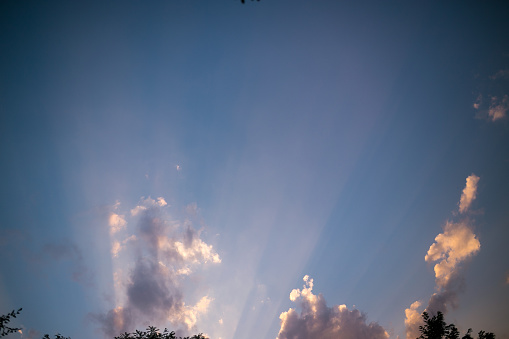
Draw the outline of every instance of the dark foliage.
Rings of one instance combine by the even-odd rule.
[[[21,308],[16,311],[14,311],[14,310],[9,313],[5,315],[1,315],[0,318],[0,336],[2,337],[12,333],[18,332],[21,329],[7,326],[8,323],[10,322],[11,318],[16,318],[16,316],[20,314],[22,308]]]
[[[206,339],[202,334],[198,334],[191,337],[179,337],[177,338],[174,331],[169,332],[166,327],[162,333],[155,327],[149,326],[146,331],[141,331],[137,330],[132,333],[124,333],[114,339]]]
[[[159,332],[158,328],[151,326],[149,326],[146,331],[141,331],[137,330],[132,333],[124,333],[114,339],[208,339],[200,333],[191,337],[177,337],[174,331],[169,332],[169,330],[165,328],[163,332]],[[19,310],[11,312],[5,315],[0,315],[0,337],[2,337],[12,333],[18,332],[22,328],[16,328],[7,326],[11,319],[12,318],[17,318],[15,317],[21,313],[22,307]],[[65,337],[58,333],[54,337],[54,339],[71,339],[71,337]],[[47,334],[45,334],[42,339],[51,339],[51,337]],[[482,339],[492,339],[489,337],[483,337]]]
[[[54,337],[54,339],[71,339],[71,337],[65,337],[58,333]],[[51,339],[51,337],[47,334],[45,334],[42,339]]]
[[[427,312],[423,312],[422,317],[425,323],[423,326],[419,326],[419,330],[422,334],[416,339],[460,339],[460,333],[454,324],[447,325],[444,319],[443,313],[439,312],[434,316],[430,317]],[[478,339],[495,339],[495,335],[490,332],[480,331],[478,334]],[[465,335],[461,339],[474,339],[471,335],[473,329],[469,329]]]

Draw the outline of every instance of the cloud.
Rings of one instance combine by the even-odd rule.
[[[71,242],[67,241],[63,241],[59,242],[55,242],[46,244],[43,248],[42,251],[43,256],[48,256],[55,260],[67,260],[71,261],[72,265],[72,272],[71,276],[74,281],[88,285],[92,285],[93,278],[91,272],[87,268],[85,264],[82,252],[78,246]]]
[[[146,198],[142,197],[139,204],[131,210],[131,214],[132,216],[136,216],[138,215],[142,212],[152,208],[159,207],[164,207],[168,205],[164,198],[162,197],[158,197],[156,201],[149,196],[150,197]]]
[[[431,245],[425,257],[425,261],[430,262],[438,262],[434,267],[437,286],[442,287],[446,287],[450,279],[455,275],[458,265],[467,258],[477,253],[480,249],[480,243],[476,236],[467,224],[464,222],[457,223],[447,222],[444,229],[444,232],[439,234],[435,239],[435,243]]]
[[[477,110],[479,110],[482,104],[482,98],[483,100],[482,94],[479,94],[476,100],[473,105],[473,107]]]
[[[356,309],[350,310],[344,305],[328,307],[325,300],[321,294],[315,296],[312,292],[313,286],[313,280],[306,275],[303,279],[305,283],[302,290],[294,289],[290,294],[290,300],[296,303],[300,306],[301,310],[300,314],[293,308],[280,314],[281,326],[277,339],[313,339],[317,338],[326,339],[335,339],[339,338],[344,339],[385,339],[389,337],[388,333],[378,323],[372,322],[368,324],[365,314]]]
[[[419,326],[423,324],[423,323],[419,309],[422,305],[420,301],[415,301],[409,308],[405,310],[405,318],[406,338],[410,338],[414,339],[420,336]]]
[[[503,118],[507,116],[507,112],[509,109],[509,99],[508,95],[504,95],[501,100],[495,96],[491,97],[491,103],[488,112],[488,114],[492,121],[495,121]]]
[[[128,242],[136,241],[136,239],[137,239],[135,235],[131,235],[131,236],[125,239],[121,242],[117,240],[113,240],[111,247],[111,251],[112,255],[114,258],[118,257],[121,250],[125,247]]]
[[[166,206],[167,204],[167,203],[163,197],[158,197],[157,200],[157,204],[162,207]]]
[[[466,185],[462,192],[459,204],[459,212],[462,213],[466,212],[469,208],[471,204],[476,197],[477,189],[477,185],[480,179],[479,177],[473,174],[466,178]]]
[[[188,204],[185,208],[185,212],[188,214],[192,216],[197,215],[199,211],[197,206],[196,202],[195,202]]]
[[[434,267],[436,290],[429,299],[425,311],[431,314],[435,314],[439,311],[445,314],[450,306],[457,307],[457,295],[463,288],[464,281],[460,274],[461,264],[476,254],[480,251],[480,242],[471,227],[469,219],[465,219],[458,222],[447,221],[444,227],[444,231],[435,237],[435,241],[428,250],[425,256],[425,262],[436,263]],[[422,322],[419,309],[421,305],[421,301],[416,301],[410,307],[405,310],[405,323],[407,339],[413,339],[419,336],[419,326]],[[469,209],[472,202],[476,198],[477,186],[479,179],[474,173],[466,178],[466,185],[462,192],[459,204],[459,213],[465,213]]]
[[[494,75],[487,77],[491,80],[487,84],[487,89],[482,91],[484,93],[479,93],[473,104],[473,108],[477,111],[476,118],[487,119],[493,122],[501,120],[506,117],[509,110],[509,97],[506,90],[507,81],[509,78],[509,69],[503,69],[498,71]]]
[[[490,76],[490,79],[494,80],[502,78],[508,78],[509,76],[509,69],[503,69],[505,70],[500,70],[494,74],[495,75]]]
[[[111,213],[109,218],[110,234],[114,234],[123,229],[127,224],[124,215],[119,215],[115,213]]]
[[[182,282],[199,266],[209,263],[219,264],[221,260],[214,248],[201,239],[201,232],[194,229],[190,221],[181,222],[170,218],[166,210],[169,206],[163,197],[155,199],[142,197],[138,205],[131,209],[131,216],[135,218],[134,234],[123,240],[112,239],[112,256],[118,258],[116,263],[127,262],[121,258],[132,258],[125,269],[117,268],[114,274],[117,289],[121,295],[121,299],[115,307],[105,313],[90,314],[91,319],[97,322],[105,335],[111,337],[123,332],[129,332],[140,326],[163,324],[170,322],[172,326],[179,327],[189,331],[195,327],[200,316],[206,313],[213,298],[203,294],[195,304],[187,304],[184,297]]]
[[[28,329],[23,328],[23,330],[17,331],[21,334],[21,338],[24,339],[35,339],[41,337],[41,333],[33,329],[26,330]]]

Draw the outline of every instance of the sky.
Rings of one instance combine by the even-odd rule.
[[[444,313],[446,322],[456,324],[462,333],[469,328],[494,332],[500,339],[509,339],[509,37],[508,5],[502,2],[454,1],[403,2],[308,0],[266,0],[254,1],[218,0],[114,1],[1,1],[0,12],[0,315],[22,307],[23,311],[12,324],[23,330],[6,338],[37,338],[57,332],[74,339],[107,338],[150,325],[174,330],[180,335],[203,333],[213,339],[329,339],[416,338],[423,311]]]

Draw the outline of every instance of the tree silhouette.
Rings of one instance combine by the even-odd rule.
[[[21,308],[16,311],[14,310],[9,313],[5,315],[1,315],[0,318],[0,337],[6,336],[9,334],[17,332],[21,329],[7,326],[8,323],[10,322],[11,318],[16,318],[16,316],[20,314],[22,308]]]
[[[146,331],[141,331],[137,330],[131,334],[126,332],[115,338],[116,339],[206,339],[201,333],[190,337],[177,337],[174,331],[169,332],[169,331],[166,327],[162,333],[157,328],[153,326],[149,326]]]
[[[58,333],[54,336],[54,339],[71,339],[71,337],[65,337]],[[42,339],[51,339],[51,337],[47,334],[45,334]]]
[[[145,331],[141,331],[137,330],[133,333],[129,333],[125,332],[119,336],[115,337],[115,339],[207,339],[201,333],[190,337],[177,337],[174,331],[169,331],[166,327],[162,333],[157,328],[153,326],[149,326]],[[20,313],[22,309],[21,307],[19,310],[11,312],[5,315],[0,315],[0,337],[6,336],[9,334],[17,332],[21,330],[21,328],[10,327],[6,325],[10,322],[11,318],[16,318]],[[54,337],[54,339],[71,339],[71,337],[65,337],[58,332]],[[47,334],[45,334],[42,339],[51,339],[51,337]],[[487,337],[481,339],[492,339]]]
[[[427,312],[423,312],[422,317],[425,324],[418,327],[421,334],[417,339],[460,339],[460,334],[458,330],[454,324],[447,325],[444,319],[443,313],[439,311],[436,315],[431,317]],[[478,334],[478,339],[495,339],[495,335],[490,332],[480,331]],[[469,328],[467,332],[461,339],[474,339],[471,335],[473,329]]]

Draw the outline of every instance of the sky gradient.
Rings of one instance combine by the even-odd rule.
[[[292,338],[414,338],[422,310],[440,311],[464,333],[467,329],[493,331],[500,339],[509,339],[509,35],[508,6],[500,2],[357,2],[283,0],[239,1],[229,0],[173,1],[1,2],[0,7],[0,286],[0,315],[23,306],[22,315],[14,322],[24,330],[7,338],[35,338],[59,332],[74,339],[106,338],[152,324],[176,330],[181,336],[201,332],[213,339]]]

